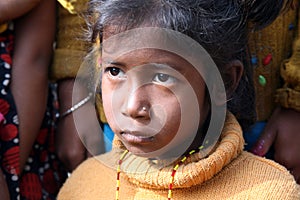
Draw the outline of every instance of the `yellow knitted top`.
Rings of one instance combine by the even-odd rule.
[[[284,83],[283,87],[278,89],[275,96],[275,101],[285,108],[291,108],[296,110],[300,112],[300,9],[298,9],[298,26],[295,38],[293,45],[293,51],[291,57],[288,59],[283,61],[280,70],[281,75],[284,81]]]
[[[258,157],[246,152],[242,151],[244,143],[240,126],[233,115],[228,114],[221,138],[215,150],[208,157],[201,159],[199,154],[194,154],[182,165],[178,169],[174,181],[173,198],[182,200],[189,199],[206,199],[210,200],[215,199],[234,199],[238,200],[251,199],[260,200],[271,199],[286,199],[300,199],[300,188],[295,182],[291,174],[282,166],[270,160]],[[86,199],[91,200],[110,199],[115,199],[116,187],[116,166],[119,158],[123,151],[120,141],[115,141],[113,150],[106,154],[93,158],[89,159],[79,166],[63,186],[58,196],[58,200],[73,200]],[[129,153],[124,159],[121,168],[122,172],[120,178],[120,200],[145,199],[158,200],[167,199],[169,182],[173,167],[172,165],[161,168],[158,167],[158,163],[145,158],[138,157]]]
[[[50,70],[50,79],[54,80],[58,80],[68,78],[75,78],[82,63],[88,51],[89,45],[85,39],[86,23],[84,19],[83,14],[87,8],[87,4],[88,0],[58,0],[59,4],[58,9],[58,15],[56,47],[54,54],[53,63]]]
[[[300,9],[292,8],[282,13],[273,23],[264,29],[252,32],[249,39],[249,51],[252,59],[251,60],[254,68],[254,80],[256,92],[256,108],[258,120],[263,121],[269,119],[277,103],[284,107],[294,109],[300,111],[300,56],[299,52],[300,46],[300,39],[299,35],[300,29]],[[284,85],[280,82],[280,77],[283,77],[284,81]],[[298,1],[294,0],[295,4]],[[268,62],[268,57],[271,58]]]

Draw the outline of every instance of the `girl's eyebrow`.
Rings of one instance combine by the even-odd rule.
[[[155,63],[151,62],[153,63],[149,63],[149,65],[152,65],[159,69],[170,68],[176,69],[178,67],[174,67],[174,64],[164,63],[166,62],[157,63],[159,62],[153,62]]]
[[[110,61],[104,61],[104,63],[112,65],[121,66],[125,66],[125,64],[121,62],[114,61],[108,60]]]
[[[182,74],[184,74],[186,72],[187,68],[186,66],[182,66],[172,62],[167,62],[164,61],[160,62],[154,62],[144,63],[140,65],[150,65],[154,66],[158,69],[172,68],[173,69],[177,71]],[[126,66],[126,64],[122,62],[111,60],[104,61],[103,62],[108,65],[120,66],[121,67]]]
[[[148,63],[151,64],[160,69],[167,68],[165,67],[170,68],[171,68],[181,73],[184,73],[186,71],[186,67],[182,66],[179,66],[178,64],[166,62],[163,62],[159,63]]]

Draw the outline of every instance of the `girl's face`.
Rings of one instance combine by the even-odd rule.
[[[129,51],[120,55],[115,55],[117,51],[112,51],[114,45],[108,45],[110,50],[103,50],[101,62],[102,64],[102,81],[101,86],[104,111],[108,122],[113,131],[120,139],[128,150],[134,154],[145,157],[172,157],[175,155],[183,154],[192,144],[195,149],[203,142],[198,139],[201,137],[201,128],[208,114],[210,106],[206,97],[206,89],[204,81],[200,74],[191,64],[181,57],[173,53],[163,50],[147,48]]]

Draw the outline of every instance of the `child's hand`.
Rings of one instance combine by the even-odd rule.
[[[273,144],[274,151],[274,160],[279,163],[285,166],[294,176],[298,184],[300,184],[300,121],[300,112],[290,109],[286,109],[281,107],[277,107],[273,113],[263,133],[252,149],[251,151],[255,154],[260,156],[264,156],[268,151]]]

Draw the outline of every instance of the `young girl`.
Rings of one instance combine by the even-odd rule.
[[[253,118],[253,89],[250,81],[251,77],[245,60],[248,22],[251,21],[261,26],[272,21],[281,9],[285,2],[274,5],[272,1],[237,1],[151,0],[147,1],[129,0],[99,1],[95,0],[91,4],[96,12],[92,34],[94,41],[102,41],[101,55],[97,60],[102,68],[101,79],[101,91],[105,115],[109,124],[116,135],[112,152],[87,160],[74,171],[59,193],[58,199],[211,199],[300,199],[300,189],[290,173],[283,167],[273,161],[258,157],[243,151],[244,142],[240,125],[231,112],[235,114],[243,127],[247,127]],[[218,73],[223,77],[224,85],[220,84]],[[223,111],[227,101],[228,112]],[[215,63],[219,70],[215,70]],[[219,130],[220,123],[223,130]]]

